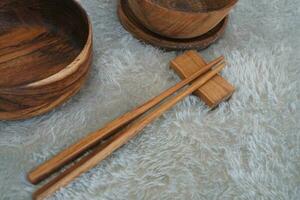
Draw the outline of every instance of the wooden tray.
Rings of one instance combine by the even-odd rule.
[[[223,19],[220,23],[211,30],[205,34],[191,39],[177,39],[165,37],[157,34],[144,27],[135,16],[130,9],[128,5],[128,0],[119,0],[118,11],[119,20],[125,29],[138,39],[146,43],[150,44],[154,46],[168,50],[177,50],[198,49],[202,49],[206,48],[218,39],[224,34],[228,21],[228,16]]]
[[[92,27],[87,15],[81,7],[76,1],[72,0],[60,1],[62,0],[2,0],[0,3],[0,120],[6,120],[23,119],[45,113],[64,102],[72,96],[79,90],[87,76],[92,60]]]

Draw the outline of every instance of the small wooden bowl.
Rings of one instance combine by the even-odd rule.
[[[44,113],[64,102],[78,91],[84,81],[92,61],[92,27],[87,15],[80,5],[75,0],[1,0],[0,3],[0,120],[22,119]]]
[[[163,36],[171,38],[184,39],[199,37],[212,29],[218,24],[227,16],[238,0],[164,0],[128,0],[129,6],[132,11],[141,24],[142,24],[151,31]]]
[[[128,0],[119,0],[119,4],[118,7],[117,12],[120,22],[126,30],[130,33],[136,38],[143,42],[143,43],[147,43],[157,47],[168,51],[173,50],[204,49],[211,45],[213,43],[217,41],[224,33],[226,29],[228,22],[229,16],[225,17],[219,24],[209,31],[201,36],[189,39],[182,39],[170,38],[162,36],[151,31],[143,26],[135,16],[131,10],[128,5]]]

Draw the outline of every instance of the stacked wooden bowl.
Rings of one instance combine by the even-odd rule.
[[[137,38],[147,43],[170,50],[187,49],[191,49],[196,48],[201,49],[207,47],[218,39],[224,32],[227,24],[229,11],[234,7],[238,0],[120,0],[118,14],[122,25]]]
[[[14,120],[27,118],[42,114],[49,111],[64,102],[79,91],[87,76],[92,59],[92,28],[87,15],[83,9],[73,0],[0,0],[0,120]]]

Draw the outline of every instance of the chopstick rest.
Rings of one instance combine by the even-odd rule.
[[[194,95],[198,96],[201,100],[205,102],[205,104],[212,108],[216,107],[220,103],[229,99],[235,91],[235,87],[220,75],[216,75],[210,80],[196,91]],[[178,74],[181,79],[184,79],[194,74],[208,64],[206,62],[203,58],[196,50],[192,50],[190,51],[186,51],[184,54],[180,55],[171,61],[170,64],[171,68]]]
[[[128,142],[132,138],[136,136],[139,132],[149,124],[155,120],[168,110],[178,103],[180,101],[195,91],[213,77],[221,71],[225,66],[224,62],[219,62],[216,68],[208,72],[204,75],[198,78],[189,86],[176,94],[176,95],[165,101],[152,111],[146,114],[132,123],[124,129],[115,135],[110,139],[102,146],[100,146],[89,155],[85,157],[63,173],[49,182],[34,193],[34,199],[43,199],[47,197],[62,187],[65,186],[83,173],[89,170],[97,165],[101,161],[107,157],[113,152]],[[179,90],[177,89],[175,92]]]

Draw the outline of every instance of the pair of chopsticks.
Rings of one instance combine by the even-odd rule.
[[[221,56],[204,67],[196,73],[188,78],[185,79],[160,94],[144,104],[108,123],[103,128],[88,135],[76,143],[72,145],[41,165],[29,172],[28,179],[32,184],[38,184],[63,167],[81,156],[89,150],[92,152],[86,155],[70,167],[56,177],[51,180],[39,189],[33,195],[34,199],[43,199],[49,196],[60,188],[65,186],[75,179],[77,177],[94,167],[101,161],[107,157],[120,147],[128,142],[128,141],[135,136],[144,128],[181,100],[191,94],[217,74],[225,67],[225,61],[223,56]],[[157,106],[154,110],[146,114],[145,113],[151,109],[152,109]],[[161,102],[170,96],[170,98],[162,103]],[[189,87],[183,88],[189,84]],[[182,89],[179,93],[178,91]],[[174,95],[177,91],[178,93]]]

